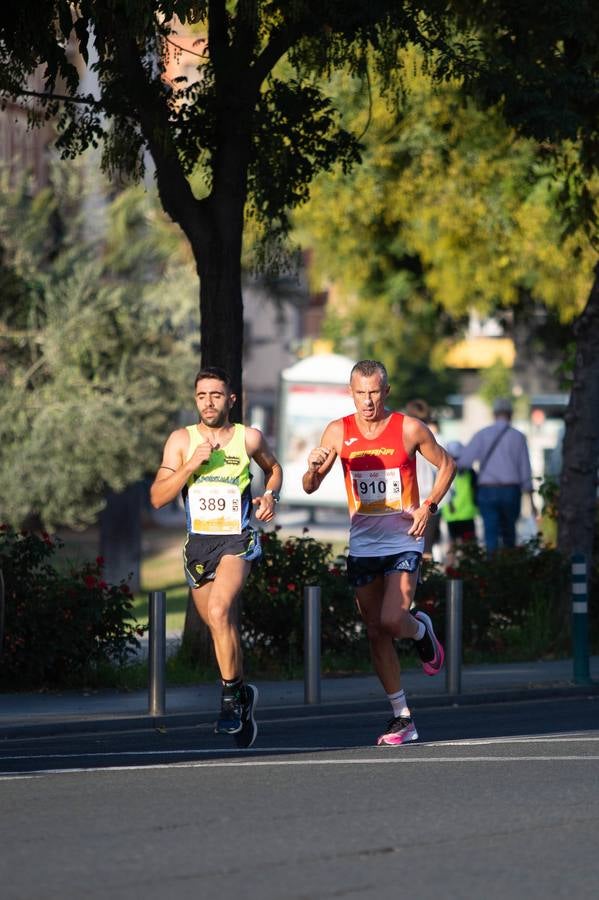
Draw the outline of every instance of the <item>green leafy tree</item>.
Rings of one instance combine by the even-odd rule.
[[[533,139],[560,173],[560,211],[564,232],[569,235],[584,229],[596,247],[597,222],[596,179],[599,168],[599,106],[596,98],[599,75],[599,5],[592,0],[549,0],[541,7],[531,0],[515,4],[508,0],[497,0],[484,4],[456,0],[454,7],[460,11],[468,27],[477,27],[480,61],[466,73],[465,88],[487,107],[500,104],[504,118],[519,134]],[[592,282],[572,328],[576,345],[564,435],[558,523],[558,545],[565,554],[583,553],[590,564],[596,524],[597,472],[599,456],[599,309],[599,265],[595,264]]]
[[[95,521],[107,490],[120,491],[155,468],[164,434],[189,390],[188,380],[194,354],[191,342],[194,303],[193,268],[180,250],[182,241],[147,193],[137,187],[120,194],[105,208],[106,240],[86,240],[86,219],[80,213],[81,185],[78,174],[59,169],[52,187],[31,198],[24,183],[18,191],[5,184],[0,191],[0,245],[2,252],[3,307],[0,316],[0,502],[4,520],[18,525],[31,518],[48,528],[59,524],[78,527]]]
[[[103,146],[102,165],[108,171],[141,175],[146,150],[151,154],[162,206],[188,237],[200,279],[201,364],[219,364],[229,369],[240,398],[243,325],[240,264],[244,216],[249,212],[266,224],[270,236],[286,232],[288,210],[306,199],[312,177],[338,160],[347,168],[359,159],[357,138],[343,126],[326,91],[326,79],[334,69],[346,64],[353,72],[364,73],[369,46],[379,69],[390,78],[395,74],[398,47],[411,41],[429,48],[439,47],[446,68],[463,44],[452,44],[445,3],[429,0],[359,2],[355,0],[295,0],[291,2],[206,0],[199,2],[84,0],[56,0],[34,7],[10,1],[0,22],[0,92],[4,98],[30,98],[33,119],[58,118],[58,146],[65,156],[73,157],[90,144]],[[177,52],[178,22],[193,26],[198,36],[198,79],[193,83],[168,83],[164,76],[168,53]],[[82,93],[80,70],[89,62],[98,84],[91,93]],[[26,80],[42,64],[43,91],[32,91]]]
[[[325,326],[340,346],[354,341],[358,354],[384,357],[403,401],[425,385],[437,402],[444,400],[433,392],[448,388],[441,378],[448,340],[462,330],[469,309],[501,315],[507,309],[506,324],[518,339],[522,330],[514,324],[527,319],[527,335],[533,328],[535,307],[544,310],[543,323],[569,321],[584,307],[596,255],[580,228],[562,243],[554,168],[548,164],[533,141],[518,138],[497,109],[485,111],[464,100],[460,82],[454,79],[439,85],[432,76],[427,58],[415,47],[403,51],[404,91],[393,108],[383,99],[375,77],[369,95],[350,76],[338,82],[337,103],[354,130],[363,130],[363,165],[355,172],[321,176],[315,181],[310,202],[295,214],[298,238],[313,249],[314,272],[326,283],[333,282],[331,317]],[[561,351],[564,329],[556,326],[553,334],[543,328],[544,355],[551,337],[555,353]],[[437,375],[436,385],[424,377],[427,368]]]

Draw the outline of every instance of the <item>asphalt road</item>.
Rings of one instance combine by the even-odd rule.
[[[233,751],[228,741],[212,735],[208,726],[157,732],[118,733],[6,742],[0,746],[1,841],[0,878],[2,900],[163,898],[293,900],[328,898],[515,898],[596,897],[599,892],[599,697],[421,710],[415,715],[421,742],[398,748],[372,746],[387,715],[380,707],[332,716],[264,715],[257,744],[250,752]]]

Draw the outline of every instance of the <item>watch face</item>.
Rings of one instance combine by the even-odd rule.
[[[437,513],[438,509],[438,505],[434,502],[429,502],[427,505],[431,513],[433,514]]]

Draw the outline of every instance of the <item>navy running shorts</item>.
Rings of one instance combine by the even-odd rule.
[[[247,529],[240,534],[226,535],[220,536],[189,533],[183,549],[184,567],[187,582],[190,587],[197,588],[207,581],[213,580],[215,576],[217,567],[223,556],[228,555],[236,556],[251,562],[260,558],[262,554],[261,544],[258,532],[252,529]]]
[[[422,557],[421,552],[405,551],[395,554],[373,557],[360,557],[349,555],[347,559],[347,573],[350,584],[354,587],[361,587],[371,583],[379,575],[387,575],[393,572],[405,571],[414,573],[418,571]]]

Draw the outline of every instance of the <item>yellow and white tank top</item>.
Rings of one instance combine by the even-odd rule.
[[[187,532],[218,536],[232,534],[241,534],[249,525],[251,514],[251,482],[250,463],[245,444],[245,426],[235,423],[233,437],[226,445],[213,451],[210,456],[189,478],[182,492],[186,514]],[[190,439],[185,461],[190,459],[196,447],[205,440],[197,426],[186,426]]]

